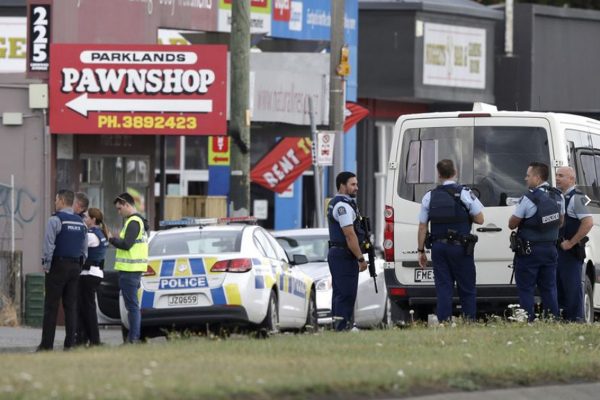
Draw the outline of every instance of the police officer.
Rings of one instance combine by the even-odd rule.
[[[137,343],[140,339],[141,317],[137,293],[140,286],[141,274],[147,270],[148,252],[148,237],[146,232],[149,228],[148,222],[136,211],[134,198],[128,193],[123,193],[116,197],[113,203],[120,216],[126,219],[118,238],[112,237],[108,241],[117,248],[114,267],[119,273],[119,284],[124,301],[128,316],[129,328],[127,343]]]
[[[508,225],[511,230],[518,228],[517,235],[522,251],[516,251],[514,264],[516,284],[518,290],[520,305],[527,313],[530,322],[535,319],[534,308],[534,293],[536,285],[540,293],[544,309],[549,311],[553,315],[558,318],[559,314],[558,310],[556,281],[557,255],[556,243],[559,235],[559,228],[563,221],[564,205],[560,192],[548,184],[549,170],[548,165],[538,162],[530,162],[525,179],[529,189],[521,199],[509,221]]]
[[[37,349],[38,351],[49,350],[53,349],[59,302],[62,298],[65,319],[65,330],[64,349],[67,350],[74,346],[77,320],[77,306],[78,282],[81,266],[87,255],[87,228],[81,218],[73,212],[74,193],[69,190],[59,190],[55,198],[55,214],[49,218],[46,229],[43,250],[42,266],[45,272],[45,291],[43,325],[41,342]]]
[[[358,274],[367,268],[367,262],[364,257],[361,246],[365,239],[365,234],[360,224],[360,214],[355,200],[358,189],[357,177],[354,173],[345,171],[338,174],[336,178],[336,186],[338,193],[329,203],[327,213],[330,239],[329,243],[328,262],[332,277],[332,314],[336,331],[349,330],[356,299],[358,283]]]
[[[557,170],[556,177],[557,187],[562,191],[565,198],[565,222],[559,233],[558,263],[557,270],[557,295],[559,308],[563,310],[563,318],[568,321],[577,322],[584,322],[584,310],[582,278],[585,255],[584,244],[579,243],[589,232],[593,226],[593,219],[586,206],[588,200],[584,194],[576,189],[576,180],[575,171],[570,167],[561,167]]]
[[[484,220],[482,204],[468,188],[457,184],[456,179],[457,173],[452,160],[444,159],[437,163],[438,179],[442,184],[424,195],[419,216],[418,242],[419,264],[423,269],[427,263],[427,257],[425,251],[425,245],[428,223],[431,223],[431,254],[434,272],[434,279],[437,297],[437,308],[436,313],[439,321],[448,321],[452,315],[452,299],[456,283],[464,317],[470,320],[476,319],[476,274],[473,251],[477,236],[470,234],[472,222],[482,224]]]
[[[85,212],[88,210],[89,204],[90,202],[88,196],[83,192],[76,192],[75,195],[75,199],[73,205],[73,210],[75,214],[79,215],[82,219],[83,221]]]

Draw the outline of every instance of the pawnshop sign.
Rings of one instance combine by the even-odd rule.
[[[53,134],[132,134],[221,135],[226,133],[227,47],[220,45],[171,46],[157,45],[100,45],[54,44],[51,49],[50,90],[50,129]]]

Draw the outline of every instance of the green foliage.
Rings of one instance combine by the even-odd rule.
[[[484,324],[456,324],[429,328],[417,325],[409,328],[338,333],[328,331],[311,334],[280,334],[261,341],[247,335],[215,336],[184,335],[141,345],[80,349],[66,353],[60,352],[29,354],[3,354],[0,366],[0,399],[243,399],[278,399],[392,397],[461,390],[465,391],[566,382],[596,381],[600,379],[600,326],[540,322],[531,324],[498,322]]]

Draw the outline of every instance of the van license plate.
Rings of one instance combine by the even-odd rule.
[[[168,299],[168,305],[171,306],[184,306],[197,305],[198,303],[198,295],[171,295]]]
[[[424,269],[419,268],[415,269],[414,281],[417,282],[434,282],[434,276],[433,269]]]

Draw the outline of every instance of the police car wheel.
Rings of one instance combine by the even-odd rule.
[[[126,343],[128,338],[129,331],[125,326],[121,325],[122,338],[124,343]]]
[[[277,296],[273,290],[270,295],[267,312],[265,318],[261,323],[259,327],[260,330],[264,330],[269,333],[274,333],[278,332],[279,326],[278,307]]]
[[[306,332],[314,332],[318,330],[318,323],[315,293],[314,286],[311,291],[311,295],[309,299],[307,310],[307,316],[305,325],[302,329]]]
[[[385,302],[383,317],[381,323],[381,328],[384,329],[388,329],[393,327],[394,321],[393,323],[392,310],[392,303],[388,295]]]
[[[590,323],[594,323],[594,315],[593,292],[593,288],[590,279],[586,274],[585,278],[584,291],[584,316],[585,322]]]

